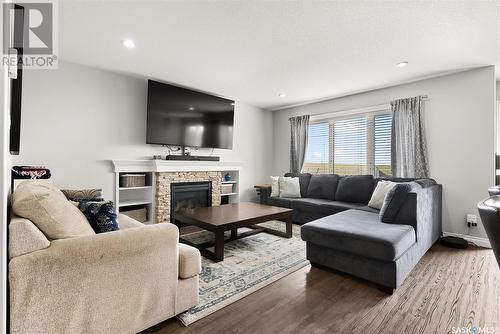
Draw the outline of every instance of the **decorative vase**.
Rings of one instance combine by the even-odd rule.
[[[232,179],[232,175],[228,173],[226,173],[224,177],[224,180],[227,181],[231,181]]]

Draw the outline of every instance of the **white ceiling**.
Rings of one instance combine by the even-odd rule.
[[[72,1],[60,1],[59,17],[60,47],[61,59],[90,66],[157,79],[210,92],[269,109],[330,97],[334,97],[408,81],[456,70],[488,65],[497,65],[497,80],[500,80],[500,1],[441,1],[437,2],[363,1],[298,2],[226,1]],[[126,37],[135,40],[136,47],[132,50],[125,49],[120,42]],[[408,60],[410,64],[404,68],[396,68],[395,63]],[[280,92],[287,93],[285,98],[277,97]]]

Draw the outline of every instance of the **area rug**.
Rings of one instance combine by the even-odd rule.
[[[216,263],[202,257],[202,272],[199,278],[199,291],[200,301],[198,305],[177,316],[180,321],[186,326],[211,314],[230,304],[235,302],[252,293],[309,264],[305,252],[305,244],[300,237],[300,226],[293,225],[293,237],[288,239],[266,233],[262,233],[226,243],[224,254],[224,261]],[[210,232],[200,231],[182,237],[192,242],[199,243],[211,240],[213,236]],[[284,230],[285,224],[277,221],[272,221],[261,224],[276,229]],[[239,229],[238,232],[243,232],[248,229]]]

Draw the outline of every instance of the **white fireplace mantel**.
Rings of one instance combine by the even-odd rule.
[[[239,171],[241,168],[241,163],[237,162],[229,162],[195,161],[182,161],[160,160],[112,160],[115,173],[126,172],[184,172],[207,171]]]

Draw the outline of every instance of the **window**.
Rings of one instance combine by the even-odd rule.
[[[326,173],[331,173],[329,156],[330,158],[330,132],[329,128],[330,126],[328,122],[310,124],[309,128],[308,143],[305,160],[304,169],[309,172],[317,174]]]
[[[317,120],[313,118],[309,127],[308,144],[303,171],[316,174],[323,173],[333,173],[343,175],[351,175],[372,174],[378,176],[391,175],[391,135],[392,117],[388,110],[348,115]]]

